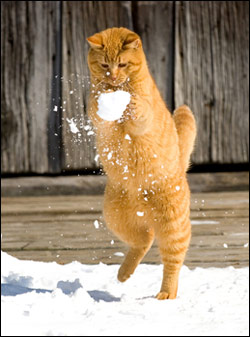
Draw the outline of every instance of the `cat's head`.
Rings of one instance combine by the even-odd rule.
[[[144,58],[144,54],[142,48],[141,38],[135,33],[125,28],[111,28],[98,33],[97,33],[87,39],[90,46],[88,57],[88,63],[91,74],[96,80],[110,85],[116,87],[121,85],[127,81],[133,80],[133,79],[141,69]]]

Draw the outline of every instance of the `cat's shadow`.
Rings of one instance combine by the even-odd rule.
[[[88,291],[88,294],[97,302],[101,301],[108,302],[120,302],[121,300],[121,298],[116,297],[105,291],[94,290],[92,291]]]
[[[37,293],[52,293],[52,290],[44,289],[37,289],[15,284],[6,283],[2,283],[1,286],[1,295],[4,296],[15,296],[25,294],[34,291]],[[105,301],[103,302],[120,302],[121,300],[120,298],[116,297],[105,291],[93,290],[91,291],[86,291],[95,302]],[[68,295],[69,293],[61,289],[62,290],[64,294]]]

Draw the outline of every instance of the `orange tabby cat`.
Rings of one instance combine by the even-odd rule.
[[[196,124],[191,110],[185,105],[178,108],[172,117],[163,100],[149,71],[143,50],[141,40],[137,34],[125,28],[111,28],[96,34],[87,39],[90,45],[88,63],[91,75],[92,92],[89,101],[89,115],[96,129],[97,135],[97,144],[101,161],[108,177],[105,193],[104,208],[104,217],[107,225],[120,239],[128,244],[130,249],[118,273],[118,279],[122,282],[127,280],[150,248],[155,237],[156,238],[164,266],[163,279],[161,289],[157,296],[158,299],[176,299],[177,292],[179,272],[189,245],[191,235],[190,214],[190,193],[186,177],[186,173],[196,134]],[[112,122],[103,120],[97,115],[98,105],[97,100],[99,93],[109,90],[123,90],[131,93],[131,100],[121,120]]]

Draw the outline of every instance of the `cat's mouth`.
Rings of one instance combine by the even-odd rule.
[[[106,82],[108,83],[108,84],[114,87],[116,87],[120,86],[123,82],[119,81],[114,81],[110,80]]]
[[[110,79],[110,81],[109,79],[106,83],[113,87],[117,87],[115,88],[122,86],[123,86],[126,81],[126,79],[124,80],[116,80],[114,81]]]

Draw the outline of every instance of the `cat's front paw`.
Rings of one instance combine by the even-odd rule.
[[[134,94],[131,96],[131,100],[129,104],[129,111],[133,120],[136,120],[140,118],[145,110],[145,106],[146,102],[142,100],[144,99],[140,97],[142,96],[136,95],[138,94]]]

